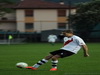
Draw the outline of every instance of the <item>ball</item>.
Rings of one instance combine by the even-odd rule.
[[[16,64],[16,67],[21,68],[25,68],[29,65],[28,64],[24,62],[20,62]]]

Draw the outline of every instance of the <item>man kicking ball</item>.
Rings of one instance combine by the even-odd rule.
[[[77,54],[77,53],[80,49],[82,46],[83,50],[84,56],[87,57],[89,56],[88,51],[88,49],[84,41],[79,37],[75,35],[74,35],[72,30],[66,30],[61,33],[66,37],[68,37],[68,39],[66,41],[66,43],[65,41],[63,47],[58,50],[51,52],[50,53],[50,54],[41,60],[37,62],[37,63],[32,66],[26,67],[27,69],[36,70],[37,70],[39,66],[44,64],[48,62],[48,60],[50,60],[51,58],[52,62],[52,69],[51,67],[50,71],[56,71],[57,69],[58,59],[60,58],[64,58],[72,55]]]

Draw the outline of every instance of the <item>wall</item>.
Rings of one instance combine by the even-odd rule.
[[[14,23],[0,23],[0,30],[16,30],[16,24]]]
[[[46,9],[41,9],[43,10],[39,9],[41,10],[37,9],[35,10],[34,11],[34,22],[35,20],[34,25],[35,30],[40,31],[42,30],[55,29],[57,28],[57,10],[50,9],[52,10]]]
[[[11,13],[8,13],[6,14],[2,17],[0,17],[0,30],[7,30],[5,31],[10,30],[16,30],[16,22],[15,24],[16,19],[15,12]],[[6,19],[3,19],[4,18]]]

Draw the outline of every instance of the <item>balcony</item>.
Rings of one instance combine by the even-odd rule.
[[[16,23],[16,18],[12,18],[2,17],[4,18],[0,18],[0,23]]]

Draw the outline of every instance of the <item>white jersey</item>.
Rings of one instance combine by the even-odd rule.
[[[68,38],[68,39],[64,44],[64,45],[61,49],[69,51],[75,53],[76,55],[78,51],[79,51],[81,47],[81,45],[85,45],[85,42],[79,37],[75,35],[71,36],[73,37]]]
[[[48,38],[48,42],[55,42],[57,38],[57,36],[55,35],[49,35]]]
[[[64,44],[67,40],[68,42],[68,37],[64,37],[63,41],[64,39]]]

